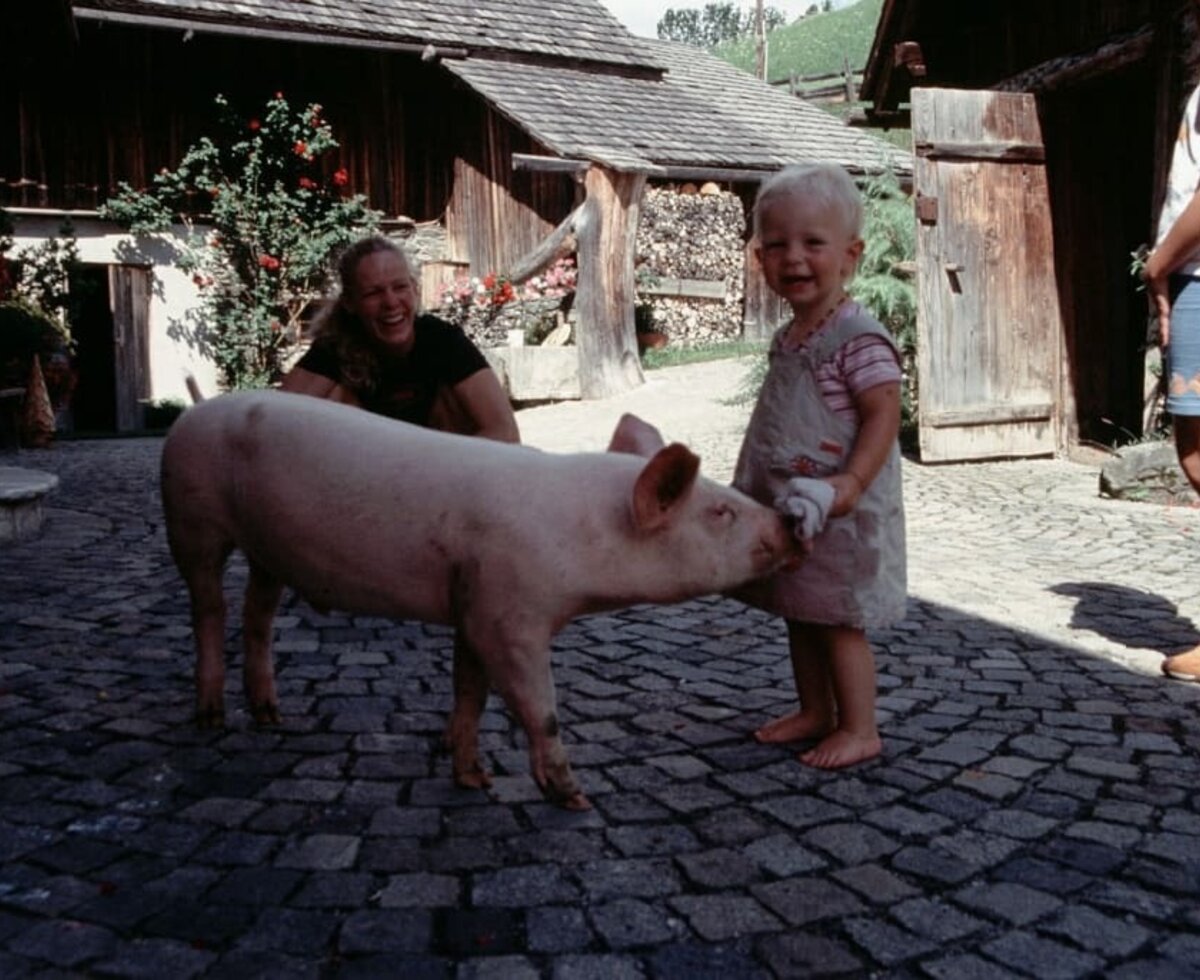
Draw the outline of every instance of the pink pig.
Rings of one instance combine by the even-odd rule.
[[[679,443],[658,449],[657,430],[629,416],[620,421],[611,448],[641,452],[562,454],[420,429],[316,398],[272,392],[227,394],[189,409],[170,430],[162,456],[162,492],[171,553],[189,589],[196,648],[197,722],[208,727],[223,724],[224,628],[223,568],[232,550],[240,549],[248,559],[249,579],[244,601],[245,689],[253,719],[264,725],[280,721],[271,653],[272,620],[285,585],[317,608],[449,624],[456,628],[453,665],[454,700],[447,731],[456,783],[481,788],[491,779],[478,760],[478,727],[490,686],[499,692],[528,735],[532,774],[546,798],[572,810],[590,806],[571,770],[559,733],[549,651],[552,638],[573,616],[640,603],[670,603],[726,589],[771,572],[797,556],[793,537],[779,516],[740,493],[698,476],[699,459]]]

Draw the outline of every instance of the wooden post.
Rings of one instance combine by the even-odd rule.
[[[751,342],[765,342],[769,340],[777,326],[785,319],[786,308],[780,299],[766,285],[757,253],[757,242],[753,234],[752,219],[754,199],[757,193],[758,184],[748,186],[743,185],[738,190],[746,217],[746,229],[744,235],[744,262],[742,339]]]
[[[586,198],[578,214],[575,228],[578,247],[578,267],[575,308],[578,314],[577,338],[581,395],[583,399],[600,399],[633,389],[644,382],[634,327],[634,273],[635,239],[641,200],[646,174],[621,173],[593,164],[585,176]]]

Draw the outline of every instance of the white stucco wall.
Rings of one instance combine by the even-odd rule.
[[[69,218],[73,226],[80,258],[84,263],[104,265],[123,264],[149,267],[152,277],[149,311],[149,398],[153,400],[172,399],[190,401],[184,381],[190,372],[205,393],[214,393],[219,389],[216,365],[200,353],[190,339],[195,327],[187,313],[199,307],[199,292],[189,277],[173,265],[169,249],[156,239],[136,238],[123,232],[114,224],[100,220],[92,213],[33,212],[13,209],[9,211],[15,225],[14,243],[16,250],[37,244],[51,237],[58,237],[64,218]]]

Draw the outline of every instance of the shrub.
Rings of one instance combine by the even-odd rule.
[[[218,136],[202,138],[186,152],[175,170],[163,169],[154,178],[150,189],[136,190],[125,183],[100,211],[103,216],[118,222],[136,234],[162,234],[181,224],[185,235],[172,242],[179,267],[191,275],[201,294],[205,346],[216,362],[225,388],[262,387],[277,381],[301,337],[302,320],[309,305],[325,286],[334,254],[363,233],[374,230],[379,216],[361,195],[343,196],[349,175],[322,162],[338,145],[318,103],[294,110],[278,92],[260,115],[247,119],[234,112],[222,95],[216,98],[219,120]]]

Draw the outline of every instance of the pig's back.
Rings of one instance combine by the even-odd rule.
[[[630,485],[638,461],[598,454],[587,457],[550,455],[525,447],[430,431],[308,396],[276,392],[227,394],[191,409],[175,424],[164,448],[164,496],[169,498],[167,473],[175,484],[194,488],[184,499],[202,499],[240,550],[318,606],[448,622],[454,599],[450,592],[467,566],[506,579],[519,592],[523,576],[545,575],[563,559],[561,553],[594,519],[584,498],[606,486]]]

